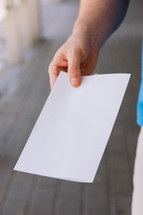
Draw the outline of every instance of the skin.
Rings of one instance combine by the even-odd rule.
[[[67,40],[59,49],[56,53],[52,61],[49,66],[48,73],[49,71],[50,82],[51,88],[52,88],[61,70],[62,71],[68,72],[70,84],[74,87],[79,87],[81,83],[81,76],[90,75],[92,74],[96,66],[100,49],[107,39],[117,28],[120,24],[124,17],[128,6],[129,0],[85,0],[80,0],[80,7],[78,16],[73,27],[73,30],[71,35]]]

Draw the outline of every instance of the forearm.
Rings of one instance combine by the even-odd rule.
[[[94,48],[100,49],[100,48],[106,40],[116,29],[120,24],[124,17],[128,6],[129,0],[81,0],[79,14],[74,26],[73,30],[73,34],[79,33],[82,34],[88,34],[89,37],[91,41],[91,44],[96,47]]]

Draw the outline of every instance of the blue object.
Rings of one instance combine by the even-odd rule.
[[[139,94],[137,106],[137,122],[139,126],[143,126],[143,40],[142,43],[142,60],[141,58],[142,64],[141,62],[142,66],[142,70],[141,79],[141,84]]]

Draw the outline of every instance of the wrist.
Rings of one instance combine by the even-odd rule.
[[[72,34],[82,35],[86,35],[88,38],[90,42],[90,43],[95,50],[99,51],[102,46],[105,42],[111,33],[111,30],[109,25],[106,21],[106,23],[100,21],[100,22],[96,19],[90,19],[90,17],[87,19],[83,19],[85,18],[78,17],[74,25]],[[101,23],[103,24],[100,24]]]
[[[82,37],[87,39],[89,44],[90,44],[91,47],[98,51],[99,51],[100,47],[100,43],[99,45],[98,42],[96,40],[96,35],[95,30],[91,22],[90,23],[86,22],[88,21],[82,20],[77,19],[75,23],[73,28],[72,35],[78,36],[76,37],[82,36]]]

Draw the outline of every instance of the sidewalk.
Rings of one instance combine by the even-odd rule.
[[[136,143],[139,129],[136,123],[136,105],[140,81],[140,74],[141,68],[140,64],[141,52],[141,31],[143,16],[142,12],[143,4],[141,0],[132,0],[126,18],[121,26],[102,48],[96,70],[97,73],[131,73],[132,75],[126,94],[109,141],[95,179],[93,184],[86,184],[64,181],[17,172],[12,170],[27,140],[50,91],[47,69],[50,62],[55,52],[70,34],[74,20],[77,14],[78,8],[78,1],[74,0],[65,0],[60,3],[48,3],[44,0],[41,7],[43,28],[43,35],[47,41],[37,45],[25,52],[25,59],[24,63],[7,68],[4,75],[0,81],[0,214],[3,215],[96,215],[130,215],[130,209],[132,190],[132,177]]]

